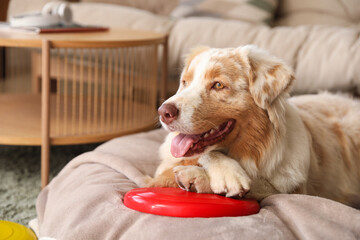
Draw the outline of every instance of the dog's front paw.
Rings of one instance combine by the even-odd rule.
[[[238,172],[233,170],[217,169],[216,168],[211,171],[209,171],[211,188],[214,193],[220,194],[224,194],[228,197],[238,197],[236,196],[242,197],[249,191],[250,187],[250,181],[249,177]]]
[[[250,189],[250,185],[251,181],[247,174],[243,169],[238,162],[218,152],[210,152],[209,154],[202,156],[199,160],[200,164],[205,168],[210,179],[210,185],[213,192],[217,194],[224,194],[228,197],[243,197]]]
[[[202,167],[190,165],[188,166],[178,166],[173,168],[174,173],[175,175],[175,179],[179,187],[185,190],[200,193],[212,193],[210,186],[210,183],[209,178],[205,170]]]

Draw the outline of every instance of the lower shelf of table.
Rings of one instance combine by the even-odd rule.
[[[7,145],[41,145],[41,99],[40,95],[34,94],[0,94],[0,144]],[[134,122],[131,127],[120,129],[115,129],[111,131],[102,132],[101,129],[97,130],[100,124],[91,126],[93,133],[85,134],[76,134],[64,136],[57,136],[56,132],[50,124],[50,141],[51,145],[58,145],[81,144],[99,142],[105,141],[116,137],[133,133],[154,129],[156,125],[153,120],[155,118],[150,118],[149,122]],[[52,118],[51,123],[55,121]]]

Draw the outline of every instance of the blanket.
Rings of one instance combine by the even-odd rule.
[[[163,129],[148,132],[117,138],[101,145],[93,151],[81,155],[72,160],[51,182],[48,186],[41,191],[36,203],[39,226],[39,237],[50,237],[60,240],[76,239],[81,240],[99,239],[103,240],[128,239],[169,239],[173,240],[196,239],[289,239],[360,239],[360,211],[330,200],[312,196],[289,194],[273,195],[261,201],[261,211],[255,215],[240,217],[205,218],[179,218],[153,215],[135,211],[124,206],[123,197],[128,190],[144,186],[144,176],[153,175],[159,163],[158,149],[167,134]]]

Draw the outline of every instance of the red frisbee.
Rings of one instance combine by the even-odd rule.
[[[138,188],[130,191],[125,194],[124,201],[125,206],[132,209],[142,212],[166,216],[190,218],[188,217],[218,217],[241,216],[245,216],[258,213],[260,209],[258,202],[254,200],[237,200],[213,194],[200,194],[186,191],[176,188]]]

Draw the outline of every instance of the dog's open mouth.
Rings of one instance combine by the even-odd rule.
[[[176,136],[172,141],[171,146],[171,152],[173,156],[177,158],[182,157],[189,157],[196,154],[203,152],[207,146],[210,146],[223,140],[233,129],[235,121],[234,118],[223,123],[216,128],[213,128],[203,133],[199,134],[185,134],[181,133]]]

